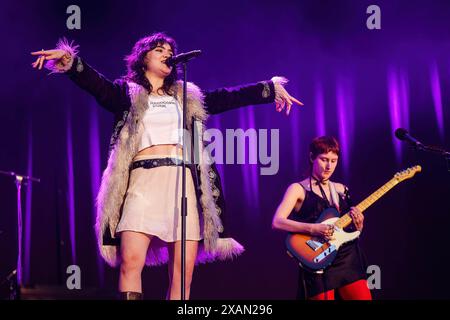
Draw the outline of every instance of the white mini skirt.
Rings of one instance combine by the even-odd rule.
[[[181,231],[182,227],[181,216],[182,172],[182,166],[161,166],[148,169],[142,167],[134,169],[130,173],[129,183],[123,207],[121,218],[115,232],[132,231],[144,233],[153,237],[151,241],[149,250],[154,250],[158,251],[164,242],[173,242],[181,240]],[[186,167],[186,193],[187,201],[186,240],[200,241],[203,237],[203,224],[198,212],[195,188],[190,170]],[[173,156],[143,156],[135,157],[134,161],[159,158],[172,157]]]

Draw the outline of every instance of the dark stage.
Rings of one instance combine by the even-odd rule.
[[[332,179],[349,186],[353,203],[357,204],[393,177],[395,173],[416,165],[423,167],[421,172],[399,184],[365,211],[365,225],[359,241],[369,265],[379,272],[378,287],[371,290],[374,300],[450,299],[450,280],[445,271],[450,260],[450,253],[446,246],[450,228],[450,161],[441,155],[414,149],[407,141],[401,141],[394,136],[396,128],[404,128],[423,144],[450,150],[450,1],[390,1],[382,0],[302,1],[236,1],[3,1],[0,6],[1,59],[2,65],[0,147],[0,170],[41,179],[22,186],[21,199],[23,224],[22,261],[22,299],[115,299],[120,269],[109,267],[100,257],[94,232],[96,199],[103,171],[107,164],[109,142],[114,120],[112,114],[99,106],[93,97],[76,86],[65,75],[32,68],[33,57],[29,52],[53,48],[60,38],[65,37],[79,46],[79,56],[111,81],[125,74],[125,57],[138,39],[157,31],[165,32],[177,40],[179,52],[202,49],[202,55],[189,63],[188,80],[207,90],[267,80],[280,75],[290,80],[285,89],[305,105],[293,105],[289,115],[276,112],[274,103],[248,106],[209,117],[207,124],[225,136],[228,129],[272,133],[269,145],[270,165],[261,156],[261,135],[245,145],[246,162],[241,164],[234,161],[218,163],[227,207],[225,222],[226,232],[245,247],[245,253],[231,260],[202,264],[195,268],[190,299],[195,300],[295,300],[297,291],[298,265],[286,252],[284,241],[287,233],[271,229],[272,219],[288,185],[303,179],[308,170],[309,143],[315,136],[333,135],[342,143],[339,164]],[[13,178],[0,174],[0,291],[2,299],[7,299],[12,271],[16,269],[18,251],[16,186]],[[167,266],[145,267],[142,275],[145,300],[165,300],[168,281]],[[77,5],[81,12],[79,29],[69,29],[69,5]],[[367,11],[372,4],[379,8],[379,28],[370,29],[376,24]],[[80,271],[79,287],[69,290],[72,274]],[[269,167],[271,174],[261,174],[263,168]],[[223,160],[231,152],[227,145]]]

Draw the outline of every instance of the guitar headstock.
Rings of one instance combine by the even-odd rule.
[[[398,172],[394,175],[394,178],[399,182],[412,178],[417,172],[421,172],[422,169],[420,165],[416,165],[416,166],[411,167],[402,171]]]

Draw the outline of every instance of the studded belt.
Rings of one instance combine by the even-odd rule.
[[[181,166],[183,162],[181,159],[175,158],[156,158],[154,159],[149,159],[139,160],[132,163],[130,167],[130,171],[141,167],[146,169],[150,169],[155,167],[164,166]]]

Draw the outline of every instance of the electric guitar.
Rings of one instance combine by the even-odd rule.
[[[347,213],[341,217],[338,211],[334,208],[328,208],[322,212],[316,223],[330,224],[334,226],[333,240],[326,241],[320,237],[316,237],[305,234],[293,233],[288,234],[285,242],[288,254],[298,260],[300,266],[313,272],[319,272],[331,264],[334,260],[340,247],[345,243],[353,240],[360,236],[360,231],[349,233],[342,230],[352,222],[352,217]],[[395,174],[393,178],[356,206],[362,212],[365,210],[398,184],[403,181],[412,178],[416,173],[421,171],[421,166],[418,165],[402,171]]]

